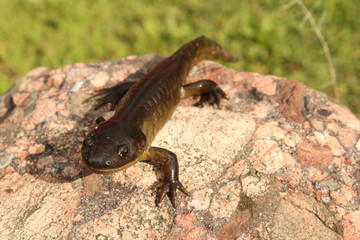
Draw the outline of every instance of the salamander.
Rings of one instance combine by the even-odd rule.
[[[219,107],[221,98],[227,98],[226,94],[214,81],[206,79],[191,83],[185,84],[191,68],[204,59],[215,59],[233,62],[239,60],[215,42],[205,37],[201,36],[187,43],[170,56],[163,60],[153,69],[138,81],[121,83],[110,88],[104,89],[91,97],[97,99],[96,109],[107,103],[111,103],[111,109],[115,110],[114,115],[107,120],[102,117],[98,118],[96,127],[88,133],[82,145],[81,154],[84,165],[91,171],[98,174],[111,174],[127,168],[140,161],[150,160],[162,162],[164,166],[164,176],[162,181],[152,187],[158,189],[158,196],[155,201],[157,207],[167,193],[174,209],[177,189],[189,196],[189,193],[179,181],[179,167],[177,157],[174,153],[166,149],[152,146],[151,145],[156,135],[172,115],[180,100],[192,96],[201,97],[195,105],[201,107],[205,103]]]

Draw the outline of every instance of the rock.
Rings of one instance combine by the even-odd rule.
[[[150,187],[162,177],[162,167],[156,164],[139,163],[123,171],[107,176],[92,174],[85,169],[80,160],[80,148],[85,135],[94,125],[95,119],[102,114],[106,118],[112,115],[104,109],[95,112],[92,108],[92,103],[82,103],[96,89],[111,86],[121,80],[139,79],[163,58],[153,55],[133,56],[114,62],[102,62],[94,64],[72,64],[56,70],[40,68],[34,70],[17,81],[11,90],[2,96],[0,100],[0,239],[122,239],[335,239],[360,239],[359,197],[360,193],[360,121],[347,109],[325,96],[295,81],[277,77],[234,71],[214,62],[204,61],[194,68],[189,77],[190,82],[204,78],[217,81],[230,97],[230,101],[222,101],[222,111],[211,107],[197,108],[192,106],[194,99],[187,99],[181,102],[174,115],[157,136],[153,145],[167,148],[177,154],[180,166],[180,180],[191,194],[190,198],[180,193],[177,197],[177,209],[173,209],[167,197],[157,208],[154,203],[156,194]]]

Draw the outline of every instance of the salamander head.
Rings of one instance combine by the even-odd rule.
[[[126,168],[137,162],[145,149],[146,143],[146,137],[139,128],[129,126],[129,125],[121,123],[107,121],[102,123],[92,130],[88,134],[83,142],[81,153],[83,161],[87,168],[93,172],[101,174],[108,174],[116,172]]]

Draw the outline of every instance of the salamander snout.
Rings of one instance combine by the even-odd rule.
[[[130,166],[137,162],[137,161],[144,151],[145,147],[146,139],[142,132],[136,128],[134,129],[122,124],[112,124],[103,128],[99,127],[93,130],[88,134],[83,142],[81,153],[83,161],[87,168],[95,173],[108,174],[115,172]]]

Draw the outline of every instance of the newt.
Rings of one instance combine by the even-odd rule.
[[[152,187],[158,189],[158,196],[155,201],[157,207],[167,193],[174,209],[177,189],[189,196],[188,190],[179,182],[179,167],[177,157],[174,153],[166,149],[152,146],[151,145],[156,135],[173,114],[180,100],[192,96],[201,97],[195,105],[201,107],[205,103],[219,107],[221,98],[227,98],[226,94],[214,81],[206,79],[185,85],[190,69],[204,59],[215,59],[232,62],[239,60],[217,43],[205,37],[201,36],[187,43],[170,56],[163,60],[153,69],[138,81],[121,83],[112,87],[101,90],[88,99],[97,99],[98,103],[95,108],[96,109],[108,103],[112,104],[110,108],[116,112],[107,121],[102,116],[97,119],[95,128],[88,133],[82,145],[81,154],[84,165],[91,171],[98,174],[111,174],[127,168],[140,161],[150,160],[162,162],[164,166],[164,176],[162,181]]]

